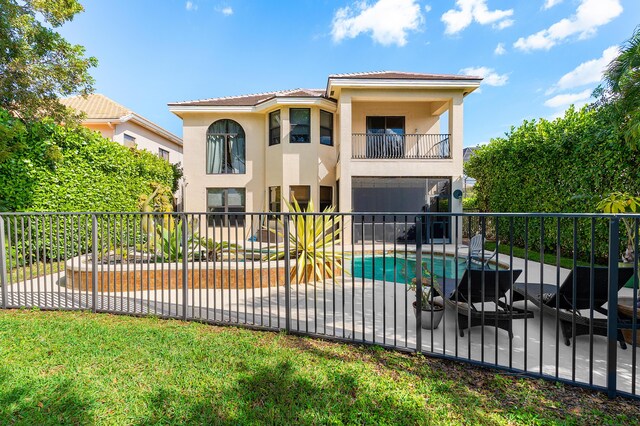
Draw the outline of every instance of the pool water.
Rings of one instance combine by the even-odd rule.
[[[387,254],[383,255],[361,255],[355,254],[353,258],[353,268],[352,273],[354,277],[388,281],[408,284],[415,276],[416,261],[414,255],[410,255],[405,259],[404,255]],[[426,254],[422,256],[423,264],[427,270],[437,277],[456,278],[456,269],[458,278],[462,277],[467,266],[466,258],[459,258],[456,260],[453,256],[431,255]],[[351,268],[351,261],[347,261],[348,267]],[[495,268],[491,264],[488,268]]]

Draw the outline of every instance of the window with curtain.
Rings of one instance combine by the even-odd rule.
[[[269,146],[280,144],[281,119],[280,110],[270,112],[269,117]]]
[[[290,143],[310,143],[310,108],[290,108]]]
[[[333,146],[333,114],[327,111],[321,110],[320,113],[320,143],[324,145]]]
[[[310,186],[306,185],[294,185],[290,187],[290,202],[293,206],[294,197],[300,207],[302,211],[306,211],[308,205],[311,198]]]
[[[223,215],[208,215],[208,222],[209,226],[219,226],[228,225],[232,226],[239,225],[243,225],[245,220],[244,215],[234,215],[233,212],[245,212],[245,188],[209,188],[207,191],[207,211],[214,213],[226,213]]]
[[[237,122],[227,119],[215,121],[208,129],[207,134],[206,165],[208,174],[243,174],[246,172],[245,163],[245,133],[242,127]]]

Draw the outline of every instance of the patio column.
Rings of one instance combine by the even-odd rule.
[[[339,150],[339,181],[340,188],[339,193],[339,204],[340,212],[352,212],[352,179],[350,170],[350,166],[352,150],[352,113],[351,96],[347,90],[343,90],[340,96],[338,105],[340,145]],[[350,244],[351,240],[351,226],[352,220],[348,218],[342,239],[344,244]]]
[[[453,163],[453,167],[451,175],[452,180],[452,184],[451,188],[452,194],[457,190],[463,191],[463,95],[461,94],[455,94],[449,102],[448,127],[448,132],[450,135],[450,146]],[[452,226],[452,243],[461,244],[462,234],[462,221],[458,219],[458,227]],[[451,212],[462,212],[462,199],[457,199],[452,197]],[[456,224],[454,219],[453,224]]]

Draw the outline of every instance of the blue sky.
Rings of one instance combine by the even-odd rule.
[[[465,146],[472,146],[502,135],[524,119],[557,117],[572,101],[583,105],[600,77],[602,67],[617,53],[615,48],[629,38],[640,21],[640,0],[370,0],[366,1],[336,0],[248,1],[232,0],[105,0],[83,2],[86,11],[59,30],[69,41],[84,45],[88,54],[98,57],[99,66],[91,72],[96,80],[96,90],[181,136],[181,120],[167,111],[167,102],[298,88],[324,88],[329,73],[390,70],[438,73],[468,73],[485,76],[481,91],[467,96],[465,104]]]

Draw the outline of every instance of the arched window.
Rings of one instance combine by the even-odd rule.
[[[207,129],[207,174],[244,174],[246,169],[245,166],[245,133],[242,127],[237,122],[227,119],[223,119],[215,122]]]

